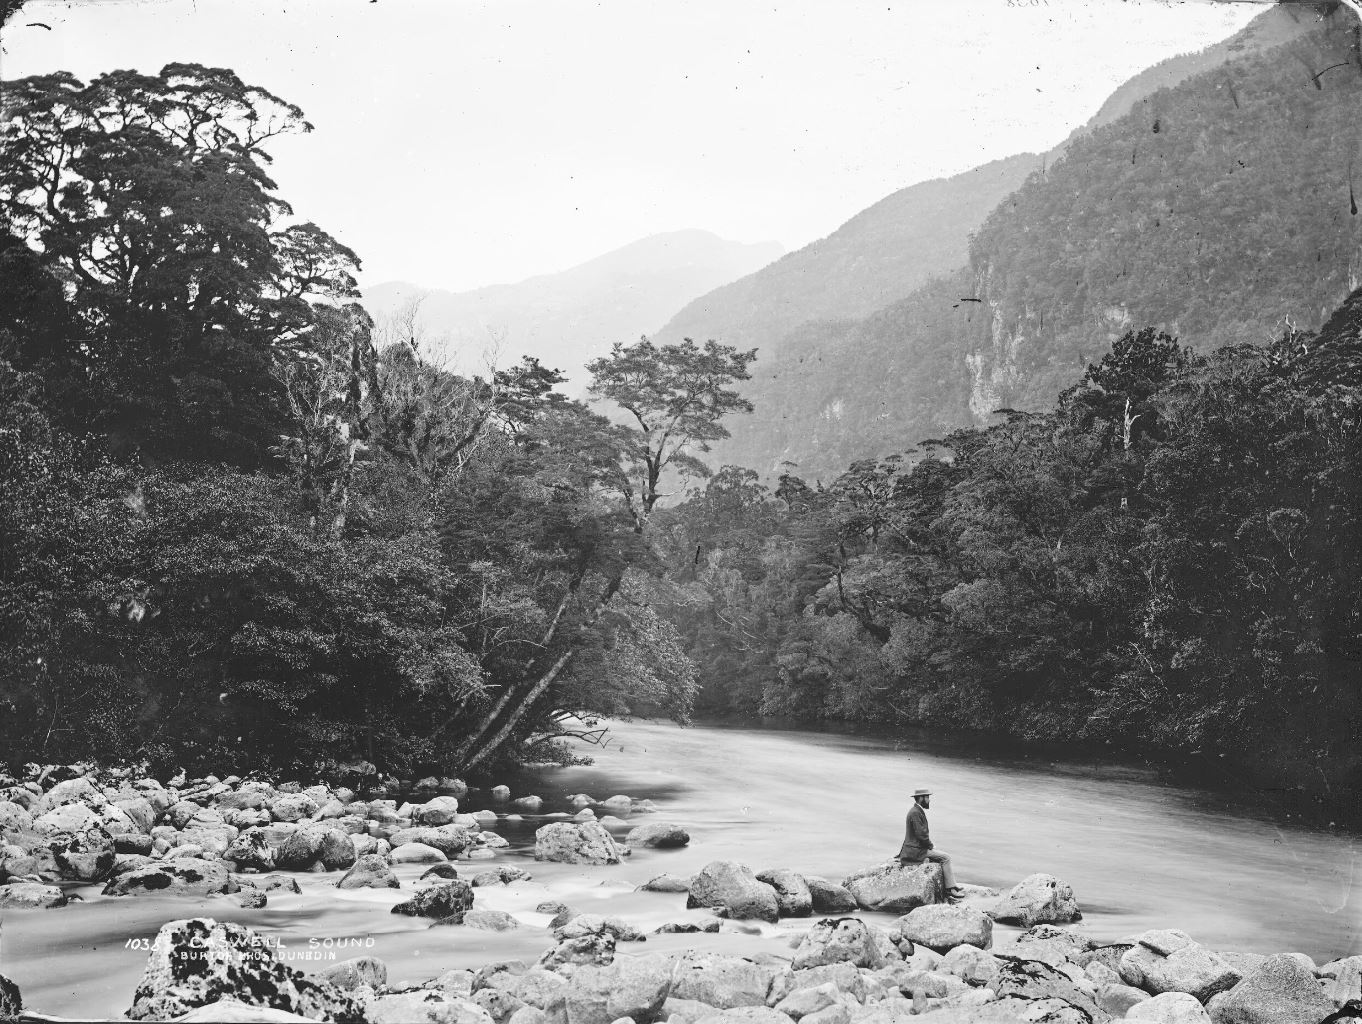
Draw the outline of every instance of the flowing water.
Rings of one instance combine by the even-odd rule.
[[[907,791],[925,785],[936,793],[929,818],[936,846],[952,854],[961,880],[1003,888],[1038,870],[1055,874],[1074,886],[1091,936],[1111,941],[1153,927],[1180,927],[1211,947],[1255,952],[1302,951],[1321,961],[1362,952],[1362,907],[1353,885],[1362,882],[1357,834],[1293,823],[1273,802],[1167,784],[1147,770],[981,752],[978,745],[917,735],[896,738],[757,728],[677,727],[666,722],[617,723],[592,767],[540,770],[509,780],[516,795],[538,793],[547,812],[567,810],[566,795],[585,791],[600,800],[619,793],[655,800],[662,813],[633,821],[675,821],[691,831],[690,847],[674,851],[639,850],[621,866],[585,867],[533,862],[533,833],[543,819],[503,820],[497,829],[513,843],[494,860],[459,865],[464,876],[500,863],[524,866],[534,881],[476,890],[478,906],[509,911],[522,927],[496,934],[391,915],[389,907],[405,898],[422,868],[398,867],[404,891],[336,891],[333,876],[301,874],[302,895],[271,894],[264,910],[242,910],[230,899],[103,898],[97,887],[80,890],[86,902],[51,911],[8,910],[0,921],[0,971],[19,983],[27,1006],[66,1016],[117,1014],[128,1006],[147,955],[141,948],[167,919],[203,915],[247,923],[280,944],[280,955],[305,971],[361,954],[386,960],[392,982],[419,981],[449,970],[509,958],[532,959],[552,943],[534,906],[545,899],[560,899],[582,912],[620,914],[647,931],[666,921],[704,918],[705,911],[684,911],[684,895],[634,892],[634,887],[661,872],[689,875],[713,859],[737,859],[758,869],[782,866],[835,879],[893,855],[901,841]],[[788,951],[789,931],[809,924],[788,921],[744,934],[651,936],[644,950]],[[475,793],[465,807],[486,806]],[[999,929],[1000,943],[1015,930]]]

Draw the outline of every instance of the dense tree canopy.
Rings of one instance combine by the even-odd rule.
[[[276,765],[316,771],[361,759],[388,771],[465,770],[538,752],[578,719],[644,707],[685,718],[695,683],[675,629],[653,611],[648,588],[657,561],[639,530],[622,467],[633,464],[635,436],[553,390],[563,376],[531,359],[469,379],[429,363],[415,335],[383,345],[355,294],[356,255],[315,225],[296,222],[267,174],[267,143],[311,129],[297,108],[224,70],[173,64],[154,76],[115,71],[86,85],[63,73],[8,83],[0,172],[0,700],[0,738],[9,758],[138,757],[240,769]],[[700,388],[680,415],[681,430],[700,443],[732,400]]]
[[[773,494],[742,470],[724,469],[701,495],[667,513],[666,536],[677,552],[697,552],[684,574],[687,598],[674,609],[705,684],[702,707],[805,717],[935,724],[1003,732],[1029,739],[1104,742],[1171,753],[1225,755],[1240,769],[1270,780],[1347,793],[1362,770],[1354,739],[1362,725],[1362,603],[1356,583],[1362,570],[1362,342],[1359,292],[1315,335],[1290,332],[1272,345],[1236,345],[1199,357],[1152,329],[1127,334],[1045,413],[1003,412],[994,427],[956,432],[904,457],[857,463],[830,485],[812,487],[788,475]]]

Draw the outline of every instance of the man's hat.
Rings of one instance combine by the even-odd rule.
[[[924,796],[931,796],[931,790],[923,788],[917,788],[913,794],[914,798]]]

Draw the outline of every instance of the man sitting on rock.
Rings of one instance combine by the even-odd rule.
[[[907,814],[905,839],[896,857],[901,865],[918,864],[928,861],[940,864],[947,897],[951,903],[958,903],[964,896],[964,892],[955,883],[950,856],[935,850],[931,840],[925,810],[930,807],[931,793],[929,789],[916,789],[913,795],[914,803]]]

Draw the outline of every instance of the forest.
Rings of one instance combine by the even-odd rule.
[[[1197,320],[1207,338],[1133,328],[1059,393],[1050,411],[999,410],[988,426],[892,440],[902,454],[856,462],[826,485],[787,472],[770,488],[753,469],[707,466],[705,456],[753,406],[740,390],[757,355],[716,341],[620,344],[586,367],[598,411],[555,390],[563,375],[530,358],[465,377],[432,362],[410,317],[375,322],[357,300],[359,256],[315,224],[299,222],[269,176],[269,148],[312,130],[300,109],[222,69],[170,64],[157,76],[115,71],[85,83],[64,72],[9,82],[0,186],[0,744],[13,763],[93,758],[232,771],[475,773],[510,761],[574,757],[563,741],[614,715],[762,715],[973,730],[1030,740],[1108,744],[1154,758],[1220,757],[1281,787],[1328,793],[1361,783],[1362,659],[1362,289],[1314,332],[1290,328],[1266,342],[1222,317]],[[952,354],[916,330],[911,342],[938,371],[914,384],[923,394],[946,387]],[[929,316],[908,303],[882,318],[887,332]],[[675,499],[679,479],[705,483]]]
[[[1226,345],[1206,356],[1149,327],[1124,335],[1043,413],[1000,410],[993,426],[960,430],[885,459],[859,461],[826,486],[786,474],[769,490],[753,471],[727,466],[696,496],[657,523],[675,558],[696,551],[672,615],[690,644],[705,711],[966,729],[1055,744],[1108,746],[1157,760],[1210,759],[1221,777],[1253,777],[1275,789],[1346,795],[1362,780],[1356,737],[1362,727],[1362,517],[1362,291],[1355,292],[1317,333],[1291,331],[1269,344]]]
[[[316,225],[298,222],[268,174],[268,147],[311,130],[300,109],[222,69],[170,64],[156,77],[116,71],[84,84],[64,72],[9,83],[0,186],[0,745],[10,761],[93,758],[261,770],[414,772],[439,766],[469,772],[507,757],[553,757],[555,742],[595,716],[644,707],[685,720],[696,682],[674,626],[658,615],[648,593],[660,578],[647,527],[663,473],[696,463],[692,449],[723,433],[722,416],[747,406],[732,389],[753,356],[716,345],[621,346],[589,367],[601,395],[637,411],[631,429],[555,392],[562,376],[530,359],[466,379],[429,361],[408,318],[376,325],[356,299],[358,256]]]

